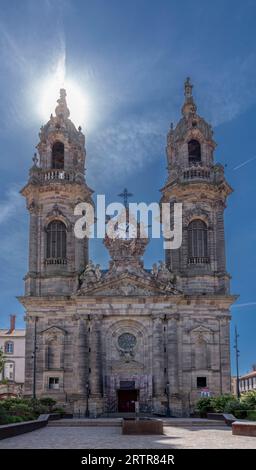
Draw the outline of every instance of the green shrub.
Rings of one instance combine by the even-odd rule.
[[[49,407],[45,405],[42,404],[40,400],[31,398],[33,399],[27,399],[26,402],[33,412],[34,413],[38,416],[41,414],[43,414],[48,413],[49,409]]]
[[[63,414],[65,413],[65,409],[61,407],[56,407],[52,409],[52,412],[55,413]]]
[[[226,411],[227,406],[235,400],[234,396],[229,394],[224,394],[226,395],[222,395],[214,397],[211,398],[211,404],[214,410],[214,412],[218,413],[222,413],[225,411]]]
[[[234,414],[234,416],[238,419],[247,419],[248,410],[235,410],[233,414]]]
[[[248,420],[256,421],[256,410],[252,410],[247,412],[247,416]]]
[[[256,391],[249,391],[245,393],[241,396],[241,403],[245,404],[247,407],[247,409],[254,410],[256,410]]]
[[[240,410],[245,410],[246,407],[237,399],[234,398],[233,400],[227,403],[226,402],[225,410],[223,410],[227,413],[235,414],[235,412]]]
[[[56,403],[56,400],[52,399],[54,398],[48,397],[44,397],[39,400],[42,405],[48,407],[48,410],[51,412],[52,409]]]
[[[208,412],[214,412],[212,404],[211,399],[210,397],[203,397],[199,399],[196,405],[196,411],[198,411],[199,412],[201,417],[205,417]]]
[[[27,403],[25,399],[19,398],[7,398],[2,401],[2,405],[7,411],[11,409],[12,407],[17,405],[22,404],[26,405]]]
[[[2,405],[1,403],[0,405],[0,425],[5,424],[6,420],[8,415],[6,410]]]
[[[33,411],[27,404],[23,403],[17,403],[10,406],[8,415],[9,414],[11,414],[13,416],[18,416],[22,417],[26,420],[32,420],[36,418],[37,417],[35,413]]]

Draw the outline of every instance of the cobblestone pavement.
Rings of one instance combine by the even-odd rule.
[[[134,448],[141,449],[172,449],[197,448],[195,449],[208,448],[249,448],[256,449],[256,437],[232,436],[230,428],[218,428],[210,429],[194,427],[192,428],[164,427],[164,436],[122,436],[120,427],[47,427],[42,429],[11,438],[5,439],[0,441],[0,449],[40,448],[91,449],[101,448],[128,449]]]

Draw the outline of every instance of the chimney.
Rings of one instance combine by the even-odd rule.
[[[10,326],[8,331],[7,334],[11,334],[15,329],[16,317],[16,315],[10,315]]]

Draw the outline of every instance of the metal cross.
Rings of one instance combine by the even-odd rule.
[[[124,188],[123,192],[119,194],[118,195],[118,196],[123,198],[125,208],[129,207],[128,206],[128,198],[133,196],[133,194],[128,192],[127,188]]]

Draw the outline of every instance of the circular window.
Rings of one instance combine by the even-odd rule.
[[[122,333],[118,338],[118,344],[120,348],[126,351],[130,351],[131,350],[135,347],[136,343],[136,338],[133,334],[127,333]]]

